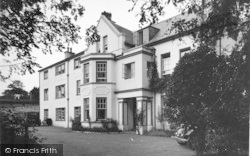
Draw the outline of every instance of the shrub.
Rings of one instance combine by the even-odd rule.
[[[101,121],[102,123],[103,128],[108,131],[117,131],[118,129],[117,121],[112,119],[113,118],[108,118],[107,120],[103,120]]]
[[[51,118],[47,118],[46,120],[45,118],[46,123],[48,126],[52,126],[52,119]]]
[[[41,121],[39,117],[39,113],[34,112],[30,112],[27,114],[28,120],[29,127],[30,126],[40,126],[41,125]]]
[[[81,123],[81,118],[80,117],[76,117],[73,119],[71,119],[72,125],[72,130],[79,130],[79,132],[82,128]]]

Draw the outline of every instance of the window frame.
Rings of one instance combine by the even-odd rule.
[[[107,62],[103,61],[100,61],[96,62],[96,82],[102,83],[103,82],[107,82]],[[98,64],[105,64],[105,71],[98,71],[99,69]],[[100,75],[97,73],[104,73],[105,77],[106,78],[101,78],[97,76]]]
[[[81,82],[82,81],[78,80],[76,82],[76,95],[80,95],[81,91]]]
[[[96,51],[97,53],[101,53],[100,42],[99,40],[97,43],[96,41]]]
[[[147,77],[150,78],[152,77],[152,72],[151,71],[153,64],[153,62],[149,61],[147,61],[147,69],[146,67],[147,73]]]
[[[143,31],[139,31],[138,34],[138,45],[143,45]]]
[[[97,97],[96,100],[96,120],[98,121],[102,120],[106,120],[107,118],[107,97]],[[105,103],[101,103],[102,107],[104,104],[105,108],[98,108],[98,100],[100,99],[105,100]],[[99,116],[99,111],[104,111],[105,115],[105,117],[103,118],[99,118],[100,114]]]
[[[44,120],[48,118],[49,116],[49,109],[44,109]],[[45,113],[46,112],[48,113]],[[45,115],[46,114],[48,115]]]
[[[66,98],[64,97],[66,97],[65,88],[65,84],[61,85],[59,85],[55,87],[56,95],[56,99]],[[64,96],[59,96],[58,92],[57,94],[58,90],[57,88],[60,87],[61,88],[62,87],[64,88],[64,92],[63,90],[64,93]],[[61,92],[61,94],[62,94],[62,93]]]
[[[187,48],[183,48],[179,50],[180,54],[180,58],[183,58],[181,57],[185,56],[185,54],[190,53],[191,49],[191,47],[185,47]],[[182,54],[183,54],[183,55],[182,56]]]
[[[123,78],[126,79],[130,79],[135,78],[135,62],[129,62],[131,63],[127,63],[123,65]],[[130,75],[128,72],[128,66],[130,66]]]
[[[83,99],[84,107],[84,121],[88,121],[90,119],[89,112],[90,112],[89,107],[90,106],[89,103],[89,98],[85,98]],[[87,108],[87,106],[88,106],[88,107]]]
[[[79,57],[75,59],[74,60],[74,69],[79,69],[80,67],[80,57]],[[78,62],[78,63],[77,64],[77,62]]]
[[[74,109],[74,118],[80,117],[81,120],[81,106],[75,106]]]
[[[49,99],[49,94],[48,96],[49,90],[47,87],[45,90],[44,88],[44,101],[48,101]]]
[[[164,76],[170,74],[168,72],[172,71],[171,70],[171,66],[170,68],[171,64],[171,56],[170,52],[168,52],[161,55],[161,69],[162,67],[161,71],[161,75]],[[164,61],[165,59],[169,59],[168,65],[168,69],[166,69],[164,70],[165,65],[164,67]],[[165,73],[166,70],[166,75]]]
[[[89,63],[85,63],[83,66],[84,80],[84,84],[85,84],[90,82],[90,78],[89,75],[90,77],[89,67],[90,67]],[[89,69],[87,71],[89,72],[87,73],[86,74],[86,69]],[[85,75],[89,74],[88,75],[88,76]],[[86,67],[87,65],[87,68]]]
[[[62,108],[56,108],[56,121],[65,121],[65,107],[60,107]],[[60,112],[57,111],[61,110],[60,111]],[[61,113],[63,114],[58,114]],[[59,119],[59,117],[60,117],[60,118]],[[62,117],[63,117],[63,118],[62,119]]]
[[[56,76],[59,75],[63,74],[64,72],[65,74],[65,63],[63,63],[55,67]],[[62,69],[62,67],[63,67],[63,68]],[[59,69],[60,69],[60,70],[59,71]]]
[[[44,73],[44,80],[48,79],[48,70],[45,70]]]
[[[108,50],[108,36],[107,35],[103,37],[103,53],[107,52]]]

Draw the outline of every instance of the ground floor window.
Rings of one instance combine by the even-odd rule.
[[[96,111],[97,116],[97,120],[101,120],[106,119],[107,115],[107,108],[106,110],[107,106],[107,99],[106,97],[104,98],[98,98],[96,99],[97,105],[96,103],[97,109],[97,113]]]
[[[44,120],[48,118],[48,109],[44,109]]]
[[[76,118],[81,116],[81,107],[80,106],[78,107],[74,107],[74,117]]]
[[[56,120],[59,121],[64,121],[65,119],[65,108],[56,108]]]
[[[85,98],[84,101],[84,118],[85,122],[87,120],[89,120],[89,98]]]

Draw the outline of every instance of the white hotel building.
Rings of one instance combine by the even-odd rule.
[[[100,121],[104,119],[111,118],[118,121],[119,129],[124,130],[131,130],[135,129],[135,113],[138,108],[142,108],[146,114],[143,120],[143,125],[145,130],[149,130],[153,128],[162,128],[157,118],[158,112],[162,109],[164,95],[160,93],[154,94],[149,88],[148,68],[153,60],[153,52],[156,56],[157,66],[160,77],[171,73],[182,55],[192,49],[192,40],[187,36],[179,40],[178,35],[174,31],[170,33],[166,33],[172,26],[172,22],[178,19],[184,19],[188,17],[180,15],[153,25],[144,28],[134,32],[120,26],[111,20],[111,13],[103,12],[98,22],[97,29],[100,36],[100,42],[90,45],[85,51],[75,54],[70,51],[65,53],[65,59],[61,61],[40,70],[40,115],[41,121],[48,117],[52,119],[54,126],[70,127],[71,123],[70,119],[81,115],[82,126],[88,126],[88,118],[92,121],[92,126],[100,126]]]

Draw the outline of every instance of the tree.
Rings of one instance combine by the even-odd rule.
[[[29,95],[30,95],[32,100],[38,100],[39,102],[39,88],[38,87],[34,87],[29,93]]]
[[[196,129],[195,142],[197,151],[200,156],[204,151],[219,149],[219,152],[234,151],[241,149],[247,150],[248,144],[248,133],[249,109],[250,63],[249,58],[250,44],[250,14],[249,12],[250,2],[246,0],[218,0],[208,1],[202,0],[198,1],[194,0],[171,0],[153,0],[149,1],[143,1],[140,7],[140,25],[157,23],[159,16],[164,14],[163,8],[171,2],[175,5],[180,7],[183,14],[195,13],[197,17],[188,21],[184,20],[176,21],[170,31],[174,31],[177,27],[180,34],[187,32],[194,40],[198,46],[194,52],[185,56],[180,60],[171,77],[165,78],[159,82],[168,96],[168,100],[165,103],[166,107],[165,114],[170,122],[177,124],[184,123],[191,126]],[[233,47],[229,55],[224,55],[220,48],[219,53],[215,49],[216,41],[220,42],[223,37],[229,37],[235,40],[236,44]],[[139,4],[140,0],[131,0],[134,4],[132,10]]]
[[[53,48],[57,49],[59,51],[65,50],[65,45],[71,43],[77,43],[80,37],[78,33],[80,31],[80,27],[76,25],[72,19],[72,16],[76,20],[83,15],[84,7],[77,3],[77,0],[36,0],[32,1],[28,0],[2,0],[0,4],[1,13],[0,16],[0,34],[1,54],[3,57],[2,62],[6,63],[9,68],[9,73],[4,73],[2,69],[0,72],[0,79],[4,80],[10,77],[13,72],[24,74],[28,71],[30,73],[35,73],[34,68],[41,66],[36,62],[32,51],[39,48],[44,54],[51,53]]]
[[[26,99],[28,98],[28,92],[23,89],[24,85],[23,84],[20,80],[14,80],[16,81],[12,81],[14,82],[8,85],[8,89],[5,90],[2,94],[3,94],[3,98],[7,98],[11,99],[15,98],[15,95],[21,95],[17,98]]]

